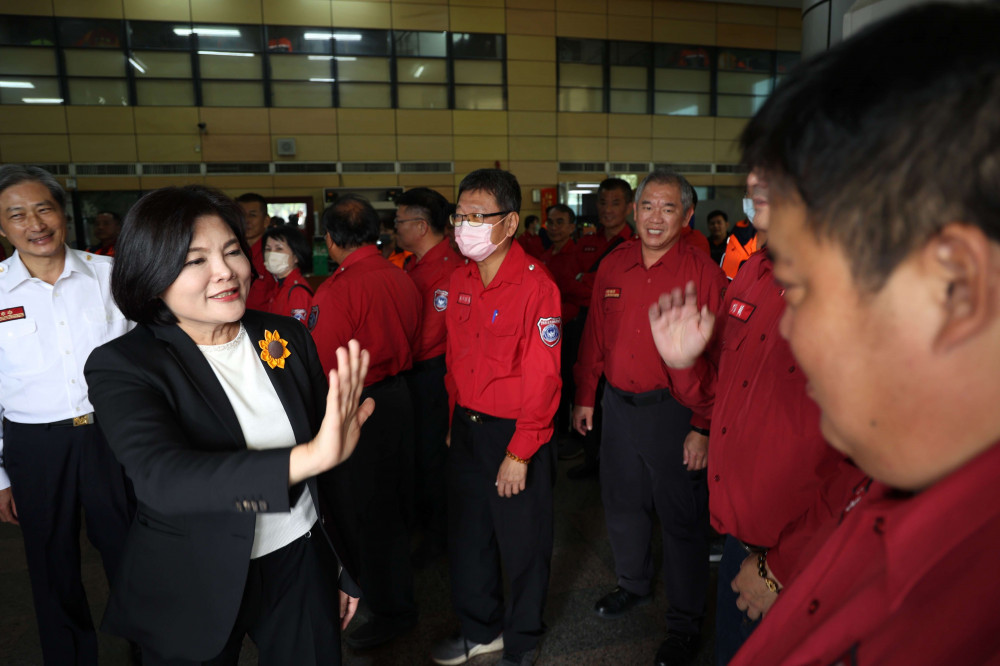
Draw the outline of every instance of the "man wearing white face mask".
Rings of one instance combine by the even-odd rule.
[[[560,393],[560,350],[562,334],[559,291],[547,270],[512,240],[519,223],[520,187],[514,175],[496,168],[473,171],[460,184],[456,213],[451,217],[459,250],[473,262],[452,272],[447,312],[446,383],[452,408],[450,447],[447,461],[448,541],[453,603],[461,625],[458,633],[434,646],[431,657],[438,664],[461,664],[478,654],[504,650],[500,664],[533,664],[544,629],[542,615],[548,584],[553,538],[552,487],[555,457],[549,442]],[[505,613],[501,564],[511,585]]]
[[[759,205],[767,205],[763,200],[759,200],[751,195],[756,184],[756,175],[752,173],[747,177],[747,191],[743,199],[743,208],[746,219],[737,222],[729,237],[721,265],[728,278],[732,280],[741,266],[758,248],[763,247],[766,242],[766,231],[756,229],[753,225],[755,213],[755,202]]]

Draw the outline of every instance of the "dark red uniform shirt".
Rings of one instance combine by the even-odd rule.
[[[571,237],[558,252],[554,252],[555,246],[553,245],[543,252],[539,258],[544,265],[548,268],[560,291],[562,314],[563,322],[571,321],[579,314],[580,308],[589,305],[589,294],[577,278],[591,266],[587,262],[587,257],[581,252],[577,243]]]
[[[309,284],[302,275],[297,266],[284,278],[273,292],[266,306],[266,311],[279,315],[293,317],[306,324],[313,300],[313,293]]]
[[[581,254],[581,263],[584,267],[582,273],[578,275],[578,284],[572,289],[574,298],[581,298],[585,304],[589,306],[592,296],[597,272],[595,267],[609,249],[612,244],[619,245],[626,241],[636,239],[635,231],[626,223],[616,235],[606,240],[602,232],[581,237],[578,242],[578,247]]]
[[[708,465],[711,524],[720,533],[732,535],[746,543],[769,548],[768,563],[778,580],[787,585],[801,561],[801,551],[824,520],[802,522],[795,534],[780,535],[814,505],[814,499],[830,475],[846,473],[849,477],[846,487],[851,489],[864,475],[852,465],[843,465],[844,456],[827,445],[819,430],[819,409],[806,392],[806,380],[778,328],[785,305],[780,289],[774,282],[772,264],[764,252],[755,253],[747,262],[727,289],[724,309],[716,324],[712,345],[691,369],[672,371],[675,395],[680,402],[697,409],[711,408],[712,416]],[[825,518],[835,521],[842,495],[835,502],[819,504],[817,508],[830,507]]]
[[[531,234],[526,232],[519,236],[516,240],[521,246],[524,251],[530,256],[536,258],[540,256],[545,249],[543,241],[539,235]]]
[[[647,269],[643,264],[640,240],[630,241],[619,246],[603,260],[597,273],[593,295],[574,372],[577,387],[575,405],[594,406],[597,383],[602,373],[613,387],[629,393],[640,393],[672,387],[671,372],[662,361],[654,345],[648,315],[649,308],[662,294],[693,280],[697,286],[699,303],[704,303],[716,313],[720,310],[727,282],[725,276],[706,254],[679,239],[656,263]],[[695,407],[691,425],[709,427],[710,408]]]
[[[267,311],[269,302],[277,288],[277,282],[271,273],[267,271],[264,261],[263,242],[263,237],[251,246],[251,262],[260,276],[252,281],[246,303],[248,309]]]
[[[1000,536],[1000,442],[936,484],[916,494],[896,492],[879,483],[861,484],[845,510],[841,523],[812,558],[795,582],[783,591],[762,622],[730,664],[736,665],[765,664],[826,665],[997,664],[1000,660],[1000,614],[996,610],[1000,587],[995,554]]]
[[[681,229],[682,236],[686,239],[688,243],[705,252],[711,257],[711,252],[708,239],[698,230],[688,226],[686,226]]]
[[[375,245],[365,245],[351,252],[332,275],[319,286],[313,301],[318,309],[316,324],[312,332],[325,373],[337,367],[336,348],[346,346],[350,339],[357,339],[370,355],[370,366],[365,382],[367,386],[412,367],[413,351],[419,334],[421,302],[417,287],[404,272],[384,259]]]
[[[559,291],[548,272],[514,242],[489,286],[484,288],[477,263],[472,262],[453,272],[449,292],[449,306],[446,312],[447,329],[446,382],[451,402],[488,415],[516,420],[516,429],[507,450],[522,458],[529,458],[550,439],[553,431],[552,421],[558,405],[561,387],[560,366],[561,325]]]
[[[446,329],[445,313],[449,305],[449,285],[451,274],[455,269],[465,265],[466,261],[451,245],[446,237],[426,253],[419,261],[413,256],[404,264],[404,269],[415,283],[421,295],[422,303],[422,320],[419,340],[415,352],[415,361],[422,361],[445,354]]]

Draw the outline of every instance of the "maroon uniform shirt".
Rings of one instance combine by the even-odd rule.
[[[302,275],[297,266],[285,277],[273,292],[266,305],[266,311],[279,315],[293,317],[306,325],[308,317],[312,305],[313,293],[309,284]]]
[[[472,262],[453,272],[449,292],[450,303],[446,313],[447,328],[446,383],[451,403],[496,417],[516,420],[516,429],[507,450],[527,460],[552,437],[552,420],[558,406],[561,387],[560,366],[561,325],[559,291],[548,272],[513,242],[506,257],[488,287],[484,288],[477,263]]]
[[[312,333],[325,373],[337,367],[336,348],[346,346],[350,339],[357,339],[370,355],[370,366],[365,382],[366,387],[411,367],[419,330],[421,309],[420,295],[413,281],[400,269],[384,259],[375,245],[365,245],[351,252],[333,275],[321,284],[314,297],[314,304],[317,308],[317,318]]]
[[[539,258],[544,265],[548,268],[560,291],[563,322],[571,321],[579,314],[580,308],[589,305],[589,294],[585,288],[581,289],[582,283],[576,278],[587,270],[593,262],[587,263],[587,257],[581,252],[576,242],[571,237],[558,252],[554,252],[554,245],[545,250]]]
[[[268,303],[277,288],[277,282],[271,273],[267,271],[264,260],[263,237],[251,246],[251,262],[259,276],[252,281],[245,306],[249,309],[268,311]]]
[[[540,256],[545,249],[543,241],[539,235],[531,234],[526,232],[519,236],[516,240],[521,246],[524,251],[530,256],[536,258]]]
[[[419,339],[415,351],[415,361],[422,361],[445,354],[446,327],[445,313],[449,305],[449,285],[451,274],[457,268],[465,265],[466,259],[453,249],[446,237],[431,249],[418,261],[414,255],[404,263],[404,269],[418,287],[422,301],[422,321]]]
[[[627,241],[635,239],[636,235],[631,227],[625,224],[619,232],[609,240],[605,239],[603,232],[581,237],[578,242],[578,248],[581,254],[582,271],[577,277],[578,284],[572,288],[573,298],[582,299],[584,304],[589,305],[592,297],[597,270],[593,266],[599,262],[612,244],[619,245]]]
[[[699,303],[704,303],[716,313],[720,310],[727,282],[724,274],[703,252],[679,239],[656,263],[647,269],[643,264],[640,241],[636,240],[622,244],[606,256],[597,272],[593,295],[574,372],[577,389],[575,405],[594,406],[597,383],[602,373],[611,385],[624,392],[639,393],[672,387],[671,372],[661,359],[654,345],[648,315],[649,307],[664,293],[676,288],[683,289],[689,280],[697,285]],[[710,422],[710,408],[697,406],[693,410],[692,425],[706,429]]]
[[[861,484],[844,510],[840,525],[825,541],[792,586],[784,590],[762,622],[730,664],[736,665],[765,664],[827,665],[994,664],[1000,663],[1000,615],[996,611],[1000,588],[994,551],[1000,542],[1000,442],[949,476],[917,494],[897,492],[877,482]]]
[[[717,321],[713,343],[691,369],[672,371],[675,395],[680,402],[697,409],[713,409],[708,464],[711,523],[719,533],[729,534],[746,543],[769,548],[768,563],[777,578],[786,586],[801,562],[802,550],[825,521],[831,530],[841,507],[842,493],[832,502],[813,502],[818,491],[841,492],[851,489],[865,474],[844,461],[844,456],[827,445],[819,430],[819,409],[806,392],[806,380],[778,328],[785,306],[781,291],[774,281],[772,264],[764,252],[755,253],[746,263],[727,289],[724,310]],[[827,484],[828,477],[845,473],[849,477],[845,484]],[[801,518],[810,509],[820,512],[810,521]],[[794,522],[798,527],[781,535]]]

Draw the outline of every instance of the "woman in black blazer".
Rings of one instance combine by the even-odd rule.
[[[361,426],[375,405],[370,401],[357,405],[368,360],[355,341],[338,351],[339,370],[330,373],[330,393],[310,334],[294,319],[244,309],[252,273],[240,207],[219,192],[198,186],[157,190],[140,199],[125,219],[112,276],[112,294],[123,313],[138,324],[133,331],[93,351],[84,370],[98,423],[134,485],[139,507],[114,581],[102,629],[140,644],[145,664],[236,664],[245,633],[258,644],[262,664],[340,664],[339,630],[351,620],[360,593],[349,574],[348,549],[322,508],[315,477],[346,460],[355,446]]]

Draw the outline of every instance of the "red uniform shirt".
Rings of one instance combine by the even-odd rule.
[[[681,233],[688,243],[705,252],[711,257],[711,252],[708,239],[698,230],[688,226],[686,226],[681,228]]]
[[[528,255],[536,258],[540,256],[545,249],[544,244],[540,236],[525,232],[516,239],[523,249]]]
[[[640,241],[631,241],[621,245],[604,258],[597,273],[593,295],[574,372],[577,387],[575,405],[594,406],[597,383],[602,373],[613,387],[629,393],[640,393],[672,387],[671,372],[662,361],[654,345],[648,315],[649,308],[662,294],[676,288],[684,289],[687,282],[693,280],[697,286],[699,303],[704,303],[716,313],[720,308],[727,283],[724,273],[703,253],[680,239],[648,270],[643,264]],[[693,426],[708,427],[710,409],[694,408]]]
[[[635,231],[626,223],[611,240],[606,239],[601,231],[596,234],[581,237],[577,244],[581,255],[581,263],[584,267],[582,273],[578,277],[579,284],[573,288],[573,297],[581,299],[584,304],[589,306],[591,301],[597,272],[595,267],[609,249],[613,243],[616,247],[622,243],[636,238]]]
[[[415,361],[422,361],[445,354],[446,329],[445,313],[449,305],[449,285],[451,273],[460,266],[464,266],[466,261],[451,245],[446,237],[426,253],[419,261],[414,257],[406,262],[404,268],[416,285],[421,295],[423,314],[419,339],[415,352]]]
[[[1000,589],[995,553],[1000,537],[1000,442],[946,478],[916,494],[898,493],[879,483],[862,484],[845,510],[841,523],[823,544],[793,584],[782,592],[761,624],[732,661],[732,665],[765,664],[826,665],[993,664],[1000,662],[1000,615],[995,611]]]
[[[251,261],[259,276],[252,281],[246,303],[248,309],[267,311],[269,302],[277,288],[277,282],[271,273],[267,271],[264,261],[263,237],[251,246]]]
[[[306,325],[313,299],[313,293],[309,284],[302,275],[297,266],[284,278],[273,292],[266,306],[266,311],[274,314],[293,317]]]
[[[579,314],[580,308],[589,305],[589,293],[577,277],[586,271],[593,262],[588,263],[588,257],[581,252],[579,246],[573,239],[569,239],[558,252],[554,251],[555,245],[551,246],[540,255],[540,260],[548,268],[560,291],[563,322],[571,321]]]
[[[312,332],[325,373],[337,367],[336,348],[346,345],[351,338],[357,339],[370,355],[370,366],[365,382],[368,386],[411,367],[419,330],[421,305],[419,292],[411,279],[402,271],[384,259],[375,245],[365,245],[351,252],[332,275],[319,286],[314,298],[314,304],[318,308],[316,324]]]
[[[768,563],[777,578],[786,586],[801,563],[801,551],[824,521],[834,521],[841,508],[840,500],[813,505],[820,488],[838,492],[852,488],[865,474],[844,462],[844,456],[827,445],[819,430],[820,410],[806,392],[806,380],[778,328],[785,304],[773,277],[772,263],[762,251],[757,253],[744,265],[726,291],[725,307],[716,324],[712,345],[691,369],[672,371],[676,399],[693,408],[713,410],[708,461],[711,523],[719,533],[730,534],[746,543],[769,548]],[[833,474],[848,474],[847,484],[826,487],[826,479]],[[815,520],[799,521],[811,506],[820,511]],[[783,531],[798,520],[800,529],[782,535]]]
[[[472,262],[453,272],[449,292],[449,306],[446,312],[447,330],[446,380],[451,402],[488,415],[516,420],[515,432],[507,449],[521,458],[529,458],[552,437],[553,418],[558,406],[561,388],[560,351],[562,332],[558,289],[546,270],[524,252],[518,244],[512,243],[507,255],[489,286],[484,288],[477,263]]]

